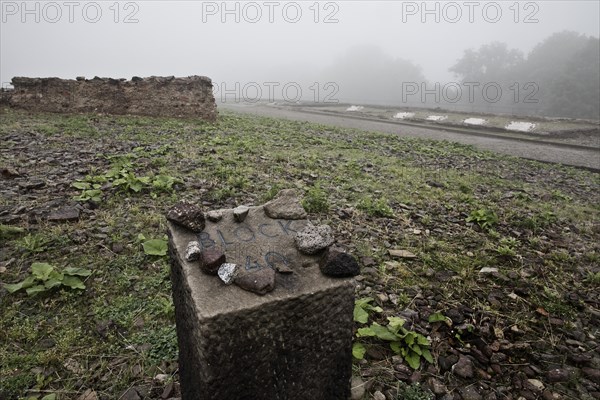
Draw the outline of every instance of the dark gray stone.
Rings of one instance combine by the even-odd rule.
[[[468,379],[472,378],[474,375],[474,370],[472,360],[465,356],[461,355],[460,354],[458,362],[452,367],[452,372],[456,375],[463,378]]]
[[[333,248],[328,248],[319,262],[319,267],[323,274],[334,277],[346,277],[355,276],[360,273],[360,268],[355,258],[351,255]]]
[[[48,221],[60,222],[63,221],[70,221],[79,219],[80,214],[80,210],[75,207],[65,207],[51,212],[48,217]]]
[[[38,189],[43,187],[47,184],[44,181],[40,180],[32,180],[23,183],[19,183],[19,186],[25,189],[29,190],[34,189]]]
[[[275,270],[271,268],[265,268],[252,271],[244,271],[236,276],[234,283],[242,289],[262,295],[272,291],[275,287]]]
[[[295,220],[306,218],[307,214],[306,212],[300,203],[296,193],[293,189],[284,189],[278,193],[277,197],[264,205],[265,212],[270,218],[279,219]]]
[[[470,385],[459,389],[459,391],[461,395],[463,400],[481,400],[483,399],[481,395],[478,391],[475,385]]]
[[[200,266],[203,272],[210,275],[217,275],[220,266],[226,262],[226,255],[219,248],[215,247],[206,248],[201,251],[199,256]]]
[[[179,202],[169,210],[167,214],[167,220],[195,232],[200,232],[204,229],[205,223],[205,217],[200,207],[186,202]]]
[[[568,381],[571,375],[568,370],[559,368],[554,369],[550,370],[546,373],[546,378],[548,381],[553,383],[558,382],[564,382]]]

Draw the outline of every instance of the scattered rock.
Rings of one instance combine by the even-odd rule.
[[[525,384],[525,388],[531,390],[535,392],[542,392],[545,388],[545,386],[540,380],[536,379],[527,379]]]
[[[87,389],[84,393],[77,398],[77,400],[98,400],[98,397],[95,391],[91,389]]]
[[[548,381],[553,383],[560,382],[565,382],[569,380],[570,374],[568,370],[557,368],[555,369],[550,370],[546,373],[546,377]]]
[[[199,259],[200,257],[201,252],[201,248],[199,242],[195,241],[190,241],[187,246],[186,248],[185,255],[185,260],[188,261],[195,261]]]
[[[170,375],[166,374],[158,374],[154,377],[154,381],[159,384],[162,384],[170,378]]]
[[[369,257],[362,257],[361,259],[361,263],[366,267],[373,267],[377,265],[377,263],[373,258]]]
[[[432,392],[436,395],[440,396],[448,392],[447,388],[441,381],[434,377],[430,377],[427,381],[427,384]]]
[[[498,273],[498,268],[492,267],[484,267],[480,269],[479,273],[483,274]]]
[[[202,250],[199,255],[200,266],[203,272],[210,275],[216,275],[221,266],[226,263],[226,256],[218,247],[213,247]]]
[[[596,382],[600,382],[600,369],[598,369],[587,367],[583,367],[582,370],[583,374],[591,380]]]
[[[9,179],[20,176],[19,172],[16,170],[12,168],[8,167],[2,167],[4,168],[0,168],[0,176],[1,176],[5,179]]]
[[[167,216],[168,220],[176,224],[195,232],[201,232],[205,226],[205,218],[203,212],[198,206],[184,202],[179,202],[168,211]]]
[[[135,388],[129,388],[127,391],[122,394],[119,398],[121,400],[141,400],[141,398]]]
[[[482,400],[483,398],[475,386],[476,385],[470,385],[459,389],[459,393],[461,394],[462,398],[462,400]]]
[[[117,242],[113,243],[112,242],[111,248],[112,252],[116,254],[123,252],[124,248],[124,246],[120,243],[115,243]]]
[[[331,227],[328,225],[321,225],[319,226],[309,225],[295,235],[295,242],[298,250],[305,254],[315,254],[334,244],[334,236]]]
[[[452,355],[444,356],[440,355],[438,358],[438,364],[440,368],[440,373],[444,373],[451,370],[452,366],[458,362],[458,356],[451,354]]]
[[[64,367],[69,371],[74,373],[75,374],[79,374],[83,372],[84,370],[79,362],[72,358],[68,358],[63,364]]]
[[[373,400],[386,400],[386,396],[380,391],[375,391],[373,394]]]
[[[474,370],[472,361],[466,356],[460,355],[457,363],[452,366],[452,372],[456,375],[463,378],[468,379],[472,378],[474,375]]]
[[[333,248],[328,248],[318,263],[323,274],[334,277],[343,277],[356,276],[361,272],[358,264],[354,257],[349,254]]]
[[[65,221],[70,221],[79,219],[80,214],[80,210],[75,207],[64,207],[57,210],[51,212],[48,217],[48,221],[58,222]]]
[[[32,181],[27,181],[19,184],[20,187],[25,189],[27,190],[38,189],[43,187],[47,184],[44,181],[40,180],[30,180]]]
[[[174,390],[174,386],[173,382],[169,382],[165,387],[161,395],[161,398],[164,399],[168,399],[173,394]]]
[[[392,257],[403,258],[412,259],[417,257],[415,254],[407,250],[395,249],[390,249],[388,254]]]
[[[238,271],[238,267],[236,264],[228,263],[223,263],[219,268],[217,273],[220,279],[227,285],[229,285],[233,283],[237,275]]]
[[[366,391],[365,387],[365,383],[361,377],[357,376],[353,376],[351,382],[351,400],[362,400],[364,396]]]
[[[295,191],[292,189],[284,189],[278,193],[277,197],[264,205],[264,210],[269,218],[294,220],[306,218],[307,214],[306,212],[300,203]]]
[[[233,210],[233,214],[234,218],[237,222],[243,222],[247,216],[249,211],[249,207],[242,205],[237,207]]]
[[[271,291],[275,288],[275,271],[271,268],[264,268],[254,271],[241,271],[235,279],[234,283],[244,290],[250,291],[258,294],[263,295]]]

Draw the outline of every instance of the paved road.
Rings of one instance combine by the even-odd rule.
[[[600,149],[589,149],[571,148],[555,144],[531,143],[496,137],[479,136],[443,130],[401,125],[394,123],[360,119],[350,117],[316,113],[284,107],[278,107],[259,104],[221,103],[217,106],[221,109],[249,114],[300,121],[305,121],[348,128],[354,128],[363,130],[384,132],[404,136],[425,138],[437,140],[446,140],[473,145],[478,148],[514,156],[541,161],[575,166],[600,171]]]

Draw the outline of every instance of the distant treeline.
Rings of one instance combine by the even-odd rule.
[[[428,107],[475,112],[579,118],[600,119],[600,42],[598,38],[585,36],[574,32],[564,31],[552,35],[537,45],[525,56],[520,50],[510,49],[505,43],[495,42],[484,45],[477,49],[468,49],[449,70],[455,74],[456,80],[452,82],[432,82],[427,80],[419,66],[407,60],[392,58],[376,46],[362,46],[354,47],[325,71],[325,78],[338,83],[340,91],[337,97],[342,101],[352,101],[414,107]]]
[[[590,37],[573,32],[564,31],[554,34],[534,47],[526,57],[518,50],[508,48],[504,43],[496,42],[482,46],[477,50],[466,50],[463,56],[450,70],[460,78],[461,83],[470,82],[495,82],[509,91],[508,96],[502,96],[496,107],[509,108],[529,114],[538,114],[548,116],[599,119],[600,109],[600,42],[598,38]]]

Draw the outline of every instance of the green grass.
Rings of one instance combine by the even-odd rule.
[[[145,256],[137,234],[161,239],[166,231],[164,212],[179,199],[218,208],[246,204],[260,204],[273,198],[280,189],[293,188],[305,196],[303,204],[312,219],[326,218],[357,257],[370,256],[382,263],[389,260],[386,249],[392,246],[419,254],[419,258],[381,269],[387,286],[399,296],[399,308],[412,302],[411,288],[442,291],[446,302],[459,302],[475,308],[488,307],[470,293],[500,284],[480,278],[478,270],[486,266],[497,266],[505,273],[533,269],[528,282],[534,304],[519,303],[504,311],[503,322],[519,320],[539,306],[559,316],[575,315],[578,307],[558,295],[566,288],[592,294],[598,283],[598,231],[594,224],[600,213],[594,198],[599,175],[566,167],[556,167],[479,151],[472,147],[448,142],[436,142],[306,123],[222,113],[215,125],[197,120],[116,116],[29,114],[11,110],[1,110],[0,138],[6,151],[0,153],[0,166],[19,168],[30,178],[65,175],[64,167],[58,164],[27,165],[29,155],[15,149],[20,146],[14,135],[38,140],[29,151],[60,159],[69,154],[76,164],[65,171],[74,174],[62,187],[34,199],[21,192],[0,202],[2,209],[42,207],[49,200],[61,197],[68,201],[81,192],[71,186],[75,179],[107,173],[117,162],[128,162],[136,176],[166,176],[178,180],[162,191],[145,185],[139,192],[106,187],[99,207],[76,222],[52,224],[20,221],[2,226],[3,260],[15,259],[0,276],[3,284],[21,281],[34,261],[92,270],[84,292],[59,291],[49,296],[30,297],[0,290],[0,397],[9,399],[54,392],[62,399],[76,398],[88,388],[107,398],[118,398],[129,386],[142,384],[155,385],[152,379],[157,373],[175,374],[177,351],[167,257]],[[450,271],[455,278],[442,283],[428,279],[427,270],[437,273]],[[553,242],[550,238],[565,237],[568,228],[568,243]],[[74,359],[81,368],[65,367],[67,359]],[[341,210],[354,210],[349,217],[340,218]],[[14,183],[4,180],[0,184],[5,189]],[[487,221],[493,230],[478,228]],[[443,188],[431,186],[431,180],[443,184]],[[535,177],[526,184],[522,176]],[[474,224],[465,223],[472,214]],[[113,252],[116,243],[123,249]]]

